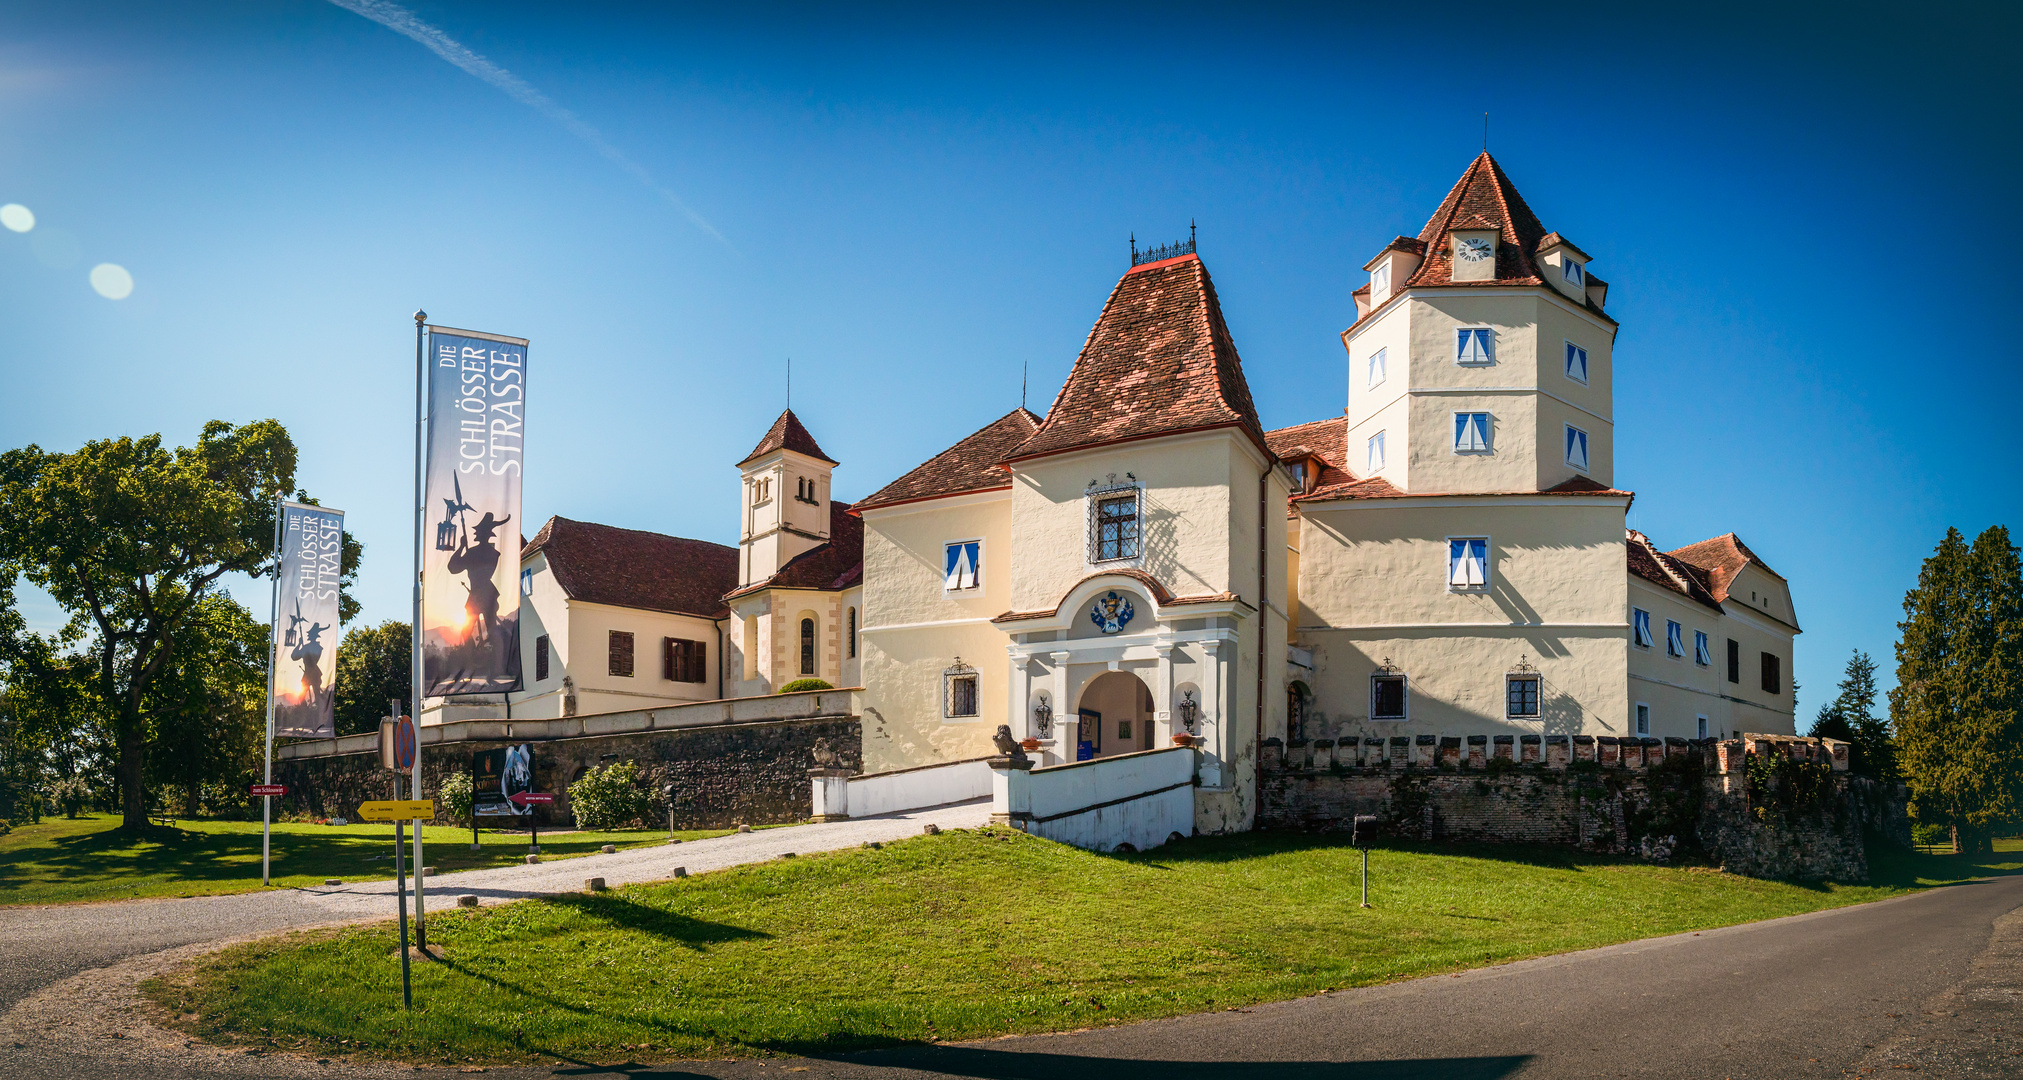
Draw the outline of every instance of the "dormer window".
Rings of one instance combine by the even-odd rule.
[[[1287,467],[1291,477],[1291,486],[1293,494],[1299,494],[1306,491],[1311,477],[1310,461],[1302,459],[1288,463]]]
[[[1576,288],[1584,288],[1584,272],[1581,264],[1572,259],[1562,256],[1562,272],[1564,280]]]
[[[1371,275],[1371,287],[1372,299],[1374,303],[1381,303],[1382,298],[1388,296],[1391,286],[1391,270],[1389,262],[1385,261],[1378,265]]]

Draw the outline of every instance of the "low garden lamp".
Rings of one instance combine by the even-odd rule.
[[[674,840],[674,799],[675,785],[671,783],[662,787],[662,793],[666,801],[668,812],[668,823],[669,839]]]

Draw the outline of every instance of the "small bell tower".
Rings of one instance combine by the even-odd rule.
[[[831,473],[837,462],[827,457],[791,409],[780,414],[764,438],[739,465],[741,476],[740,588],[767,579],[797,555],[828,542],[831,536]]]

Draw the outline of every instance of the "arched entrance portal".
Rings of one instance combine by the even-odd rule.
[[[1151,689],[1134,673],[1118,670],[1103,673],[1084,688],[1077,706],[1077,758],[1111,756],[1154,748],[1154,701]]]

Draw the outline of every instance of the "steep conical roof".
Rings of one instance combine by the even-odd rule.
[[[1543,284],[1535,259],[1539,243],[1548,233],[1498,164],[1486,150],[1473,160],[1417,237],[1426,245],[1425,260],[1406,284],[1415,286],[1456,284],[1452,278],[1452,253],[1445,237],[1455,229],[1498,229],[1501,233],[1494,280],[1461,284]]]
[[[743,464],[768,453],[785,448],[821,460],[834,466],[837,462],[827,456],[792,411],[788,409],[781,414],[758,445],[738,464]]]
[[[1224,426],[1241,427],[1263,448],[1265,442],[1237,352],[1226,327],[1212,282],[1201,260],[1193,254],[1132,267],[1113,290],[1072,371],[1033,437],[1007,457],[1010,461],[1119,441]]]

